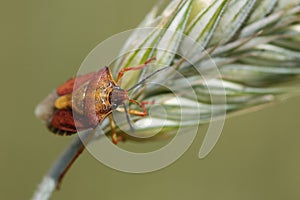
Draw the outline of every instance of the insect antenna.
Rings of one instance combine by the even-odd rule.
[[[168,66],[161,68],[155,71],[141,80],[136,84],[127,90],[128,91],[132,90],[143,84],[144,82],[159,72],[160,72],[171,67],[172,66]]]
[[[127,90],[128,91],[132,90],[136,88],[146,82],[146,80],[147,80],[158,73],[171,67],[172,66],[166,66],[164,67],[163,67],[153,72],[141,80],[136,84]],[[123,104],[125,113],[127,122],[128,122],[130,129],[130,131],[133,135],[134,133],[134,129],[130,120],[130,118],[128,110],[124,102]]]
[[[129,125],[131,134],[134,134],[134,129],[131,123],[128,111],[127,106],[126,107],[125,103],[123,103],[125,113],[126,119]]]

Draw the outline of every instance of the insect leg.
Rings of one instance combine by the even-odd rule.
[[[115,130],[115,125],[112,115],[109,115],[110,126],[112,135],[111,138],[112,136],[112,141],[115,145],[116,144],[118,143],[118,139],[117,134]]]
[[[115,123],[113,119],[112,115],[109,115],[110,125],[111,130],[112,134],[111,133],[112,137],[111,135],[112,139],[112,141],[114,144],[118,144],[119,141],[124,141],[125,139],[124,137],[120,135],[118,136],[117,132],[116,134],[115,126],[116,128]]]
[[[145,105],[145,103],[144,102],[140,103],[133,99],[130,99],[129,102],[131,102],[142,108],[143,111],[133,110],[129,110],[129,113],[134,115],[141,116],[145,116],[147,115],[147,111]]]
[[[133,70],[139,70],[144,68],[151,62],[157,58],[153,57],[149,59],[143,64],[138,66],[132,67],[123,68],[118,74],[117,83],[119,85],[122,78],[125,72]]]
[[[129,102],[131,102],[142,108],[143,111],[135,110],[129,110],[128,113],[134,115],[141,116],[145,116],[147,115],[147,111],[145,105],[150,104],[154,104],[154,101],[150,102],[146,101],[143,101],[140,103],[137,101],[133,99],[129,99]],[[123,111],[119,109],[117,109],[120,111]]]

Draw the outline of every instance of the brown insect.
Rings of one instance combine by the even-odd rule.
[[[141,65],[140,66],[124,68],[118,74],[117,81],[114,80],[108,67],[105,67],[96,72],[89,73],[69,80],[57,88],[56,92],[58,96],[54,103],[55,111],[49,122],[48,126],[51,131],[60,135],[70,135],[83,130],[97,127],[109,115],[110,123],[113,124],[113,120],[111,115],[112,111],[116,110],[120,105],[124,105],[124,111],[126,111],[130,114],[141,116],[146,116],[147,112],[145,106],[146,102],[139,103],[135,100],[128,97],[128,91],[135,88],[145,82],[149,78],[160,71],[166,68],[162,68],[154,72],[139,82],[134,86],[128,90],[120,88],[120,83],[125,72],[133,70],[141,70],[156,58],[151,58]],[[136,110],[127,110],[124,103],[126,100],[141,107],[142,111]],[[114,131],[112,131],[112,141],[116,144],[120,139]],[[76,114],[76,127],[75,125],[74,114]]]

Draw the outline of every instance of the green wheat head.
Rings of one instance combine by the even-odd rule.
[[[147,75],[164,66],[172,66],[182,77],[168,70],[159,73],[153,80],[157,82],[161,82],[166,86],[171,87],[180,94],[181,104],[170,101],[173,97],[170,91],[162,87],[155,87],[146,83],[133,94],[138,101],[146,100],[150,101],[155,100],[167,113],[167,117],[158,112],[152,114],[151,119],[153,123],[150,127],[136,128],[137,134],[147,135],[160,126],[160,120],[165,120],[165,124],[160,134],[172,134],[180,126],[195,126],[210,122],[212,115],[212,105],[215,110],[213,117],[217,118],[226,112],[229,116],[236,113],[249,112],[299,93],[300,55],[300,0],[294,0],[189,0],[173,0],[163,9],[161,4],[154,7],[139,26],[133,32],[121,51],[120,57],[111,68],[115,75],[123,67],[139,65],[151,57],[156,57],[155,65],[147,68],[140,72],[128,73],[126,81],[122,84],[122,88],[128,88],[138,81],[142,80]],[[142,123],[147,119],[132,116],[132,120]],[[179,117],[183,112],[187,112],[191,116],[183,119]],[[188,80],[189,84],[183,84],[184,80]],[[195,107],[201,109],[199,113]],[[189,93],[191,87],[193,94]],[[109,127],[105,132],[110,132]],[[225,101],[221,100],[225,95]],[[204,73],[206,78],[201,77]]]

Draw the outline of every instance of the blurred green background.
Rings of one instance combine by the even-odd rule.
[[[29,199],[44,175],[61,151],[73,140],[69,137],[57,137],[50,133],[33,114],[36,104],[57,86],[75,74],[86,55],[99,43],[113,34],[135,27],[156,1],[129,0],[125,1],[116,0],[62,1],[55,0],[49,1],[27,0],[29,1],[7,1],[1,3],[1,80],[1,119],[0,184],[0,199]],[[258,112],[228,119],[221,138],[211,154],[203,160],[199,160],[197,156],[204,134],[200,133],[190,149],[180,159],[170,166],[161,170],[146,174],[129,174],[116,171],[104,166],[92,157],[88,152],[84,152],[66,176],[60,191],[55,192],[52,199],[152,199],[197,199],[214,200],[218,199],[229,200],[263,200],[300,199],[300,173],[299,96],[275,106]]]

